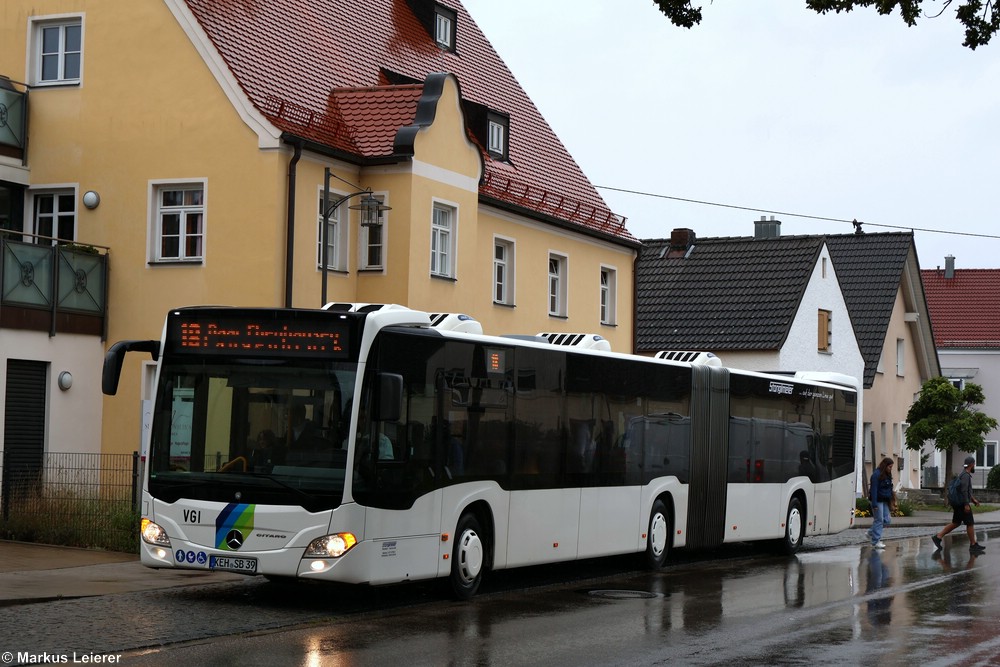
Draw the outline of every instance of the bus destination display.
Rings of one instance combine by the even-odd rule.
[[[279,357],[292,356],[314,356],[322,358],[345,358],[348,354],[348,330],[346,325],[325,323],[321,326],[314,322],[289,321],[285,322],[224,319],[190,318],[179,317],[172,320],[167,341],[169,348],[176,353],[195,353]]]

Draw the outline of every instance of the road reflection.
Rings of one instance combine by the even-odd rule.
[[[691,563],[657,572],[605,578],[589,584],[553,584],[487,594],[464,603],[431,601],[400,608],[360,612],[313,626],[259,636],[225,638],[203,645],[170,647],[130,658],[127,664],[210,664],[326,666],[384,664],[412,667],[416,665],[599,665],[603,664],[766,665],[904,665],[958,665],[961,656],[973,655],[972,664],[991,664],[1000,651],[996,627],[1000,555],[969,556],[967,544],[953,539],[943,551],[935,551],[928,537],[890,540],[884,552],[860,545],[808,552],[790,558],[765,556]],[[981,538],[991,552],[986,531]]]

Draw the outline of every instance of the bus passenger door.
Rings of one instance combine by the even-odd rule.
[[[439,477],[434,470],[433,450],[427,445],[418,415],[420,405],[429,404],[429,399],[414,394],[413,383],[404,391],[402,376],[396,374],[376,373],[374,389],[363,397],[359,418],[360,427],[355,450],[354,496],[366,509],[365,539],[371,541],[374,552],[370,570],[370,584],[388,583],[436,576],[441,528],[441,498]],[[390,410],[379,403],[390,403],[399,410]],[[392,401],[386,401],[386,394],[392,394]]]

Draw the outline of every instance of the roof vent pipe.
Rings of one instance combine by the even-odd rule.
[[[951,255],[947,255],[945,258],[945,279],[953,279],[955,271],[955,257]]]
[[[781,220],[776,220],[772,215],[769,220],[765,216],[761,216],[760,220],[755,222],[755,230],[754,239],[772,239],[780,237],[780,230]]]

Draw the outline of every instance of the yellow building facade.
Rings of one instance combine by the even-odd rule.
[[[311,104],[292,84],[273,85],[248,73],[260,62],[285,75],[296,64],[303,83],[329,65],[295,42],[270,54],[244,16],[213,16],[212,3],[178,0],[140,2],[97,0],[8,0],[0,6],[0,92],[24,104],[23,124],[0,142],[0,224],[5,242],[4,281],[21,279],[22,257],[36,246],[60,254],[68,241],[103,259],[106,271],[96,312],[82,315],[32,301],[0,302],[0,370],[23,360],[35,363],[45,396],[43,451],[131,452],[139,449],[145,404],[152,396],[152,364],[129,355],[117,396],[101,398],[99,379],[104,350],[117,340],[159,338],[167,309],[196,304],[316,308],[326,301],[396,303],[431,312],[463,312],[481,321],[485,333],[592,332],[606,337],[615,351],[632,351],[634,262],[639,245],[616,216],[595,224],[604,204],[567,154],[550,167],[530,149],[538,139],[512,134],[496,155],[479,142],[473,110],[505,104],[476,92],[475,64],[456,60],[480,52],[497,59],[459,3],[447,2],[457,20],[459,49],[451,51],[419,31],[418,11],[402,17],[389,1],[357,5],[397,40],[411,40],[405,59],[373,46],[367,83],[336,81],[315,93],[326,105]],[[551,132],[522,91],[503,118],[506,132]],[[256,16],[255,31],[293,27],[305,41],[306,25],[297,23],[315,3],[286,0],[291,18],[284,24]],[[368,191],[387,208],[378,227],[362,228],[357,204]],[[325,187],[332,202],[346,199],[329,217],[326,270],[320,265]],[[349,144],[325,143],[318,118],[336,118]],[[333,109],[339,88],[362,119],[351,123],[346,105]],[[69,390],[58,387],[57,378],[66,370],[77,379]],[[400,69],[413,81],[394,83],[386,71]],[[499,175],[510,176],[503,189],[485,190]],[[20,388],[0,382],[0,401]],[[76,316],[89,318],[83,328],[63,323]],[[273,39],[295,41],[293,29]],[[390,147],[368,150],[365,141]],[[241,65],[234,53],[249,50]]]

